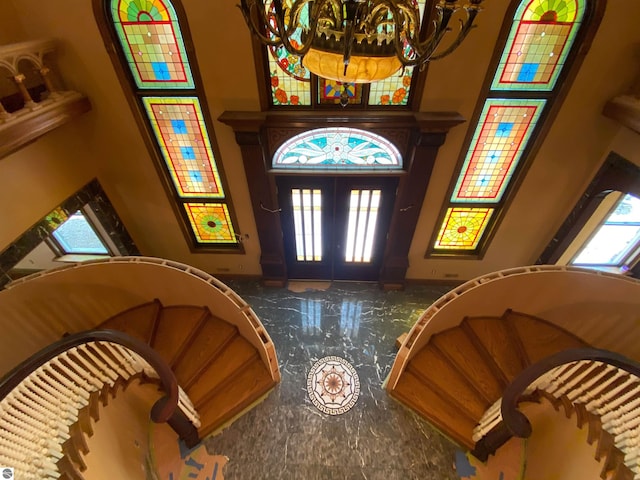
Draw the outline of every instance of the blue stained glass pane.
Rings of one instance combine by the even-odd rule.
[[[195,182],[202,182],[203,176],[202,178],[202,174],[198,171],[189,171],[190,178]]]
[[[485,161],[489,163],[494,163],[498,161],[501,155],[501,151],[487,151],[486,155],[486,159]]]
[[[514,126],[514,122],[500,122],[496,130],[495,136],[498,137],[506,137],[510,135],[512,130]]]
[[[151,62],[151,63],[156,79],[165,81],[167,80],[171,80],[171,76],[169,71],[165,62]]]
[[[179,134],[187,134],[188,132],[185,121],[184,120],[180,120],[172,119],[171,122],[174,133]]]
[[[283,144],[274,155],[273,164],[274,168],[349,170],[358,169],[402,169],[402,160],[400,154],[395,146],[381,136],[362,130],[340,127],[332,127],[313,130],[293,137]]]
[[[187,160],[193,160],[196,158],[195,153],[193,147],[187,146],[182,146],[184,147],[180,147],[180,150],[183,158]]]
[[[524,63],[521,68],[520,72],[517,78],[518,82],[532,82],[535,80],[536,74],[538,70],[539,64],[529,63]]]

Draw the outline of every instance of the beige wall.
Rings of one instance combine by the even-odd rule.
[[[88,183],[95,174],[95,167],[92,163],[90,151],[87,147],[79,127],[81,122],[93,114],[89,113],[54,131],[49,133],[32,144],[0,160],[0,219],[0,252],[8,245],[68,197]]]
[[[188,243],[181,231],[178,220],[145,145],[107,54],[95,22],[90,1],[80,2],[70,12],[64,0],[41,2],[16,0],[13,5],[21,17],[30,19],[26,28],[30,36],[58,38],[62,45],[59,61],[66,80],[76,89],[86,94],[92,101],[95,121],[83,126],[83,134],[91,148],[91,161],[97,170],[98,178],[135,241],[143,254],[174,259],[197,266],[209,272],[228,271],[246,274],[260,274],[259,255],[255,225],[249,204],[249,196],[238,150],[221,147],[231,195],[236,208],[240,233],[248,234],[250,239],[245,245],[247,255],[211,254],[196,254],[190,252]],[[250,108],[258,107],[252,63],[236,79],[230,79],[219,67],[219,57],[212,56],[207,41],[202,40],[204,56],[197,53],[204,73],[209,75],[205,83],[214,120],[224,108],[239,108],[243,102],[223,101],[220,92],[233,92],[240,95],[250,93],[254,98]],[[210,4],[216,4],[216,10],[231,10],[229,14],[240,15],[236,8],[223,2],[196,2],[188,4],[195,38],[212,32],[208,19],[220,17],[223,13],[210,11]],[[232,132],[226,131],[221,135],[224,145],[235,144]],[[229,51],[232,58],[250,58],[250,44],[247,36],[245,56],[237,57],[238,52]],[[203,11],[192,17],[191,12],[199,6]],[[214,122],[216,132],[221,124]]]
[[[124,390],[119,389],[114,399],[110,398],[107,406],[100,406],[99,413],[101,419],[93,424],[94,434],[87,441],[90,453],[83,455],[87,468],[82,475],[87,480],[105,480],[120,479],[143,480],[157,476],[155,466],[151,463],[150,453],[152,436],[149,429],[170,429],[166,424],[152,425],[149,417],[151,408],[160,396],[156,385],[141,385],[135,380]],[[162,458],[167,463],[176,462],[177,458]]]
[[[2,9],[2,15],[0,15],[0,45],[14,43],[29,40],[22,26],[22,23],[18,17],[12,2],[3,2]]]
[[[212,273],[260,274],[257,233],[240,152],[231,129],[214,119],[225,110],[257,110],[259,106],[256,77],[249,34],[233,2],[191,0],[185,4],[221,156],[241,233],[249,235],[245,255],[192,253],[112,67],[96,25],[90,1],[79,2],[70,10],[65,0],[11,0],[12,9],[21,21],[28,38],[54,37],[60,41],[59,63],[68,86],[86,94],[92,102],[93,112],[52,135],[59,140],[44,139],[15,156],[35,158],[29,161],[13,160],[10,174],[30,185],[47,182],[44,189],[28,195],[30,204],[8,209],[12,231],[0,233],[0,242],[7,243],[92,176],[97,176],[143,254],[180,260]],[[543,145],[482,261],[430,259],[424,257],[469,125],[456,126],[439,153],[411,249],[409,279],[439,279],[449,275],[461,280],[502,268],[533,263],[558,228],[614,143],[630,143],[616,123],[599,115],[605,100],[625,90],[636,75],[633,49],[639,38],[631,19],[640,17],[640,2],[623,5],[611,0],[599,32],[551,133]],[[450,57],[430,65],[422,111],[455,110],[470,119],[509,0],[493,0],[482,13],[470,39]],[[45,158],[54,158],[48,175],[35,170]],[[211,29],[211,18],[225,18],[218,28]],[[2,170],[7,159],[0,161],[0,185],[6,181]],[[11,193],[2,191],[0,199],[4,206]],[[17,185],[8,187],[15,194]]]
[[[630,18],[640,18],[640,2],[623,7],[617,2],[610,1],[598,33],[567,98],[520,188],[507,212],[482,260],[428,259],[424,257],[460,153],[468,124],[458,127],[452,131],[440,152],[423,206],[418,226],[419,233],[414,238],[410,253],[409,279],[440,278],[457,275],[458,279],[470,279],[488,272],[534,262],[560,226],[610,151],[624,142],[628,147],[622,155],[639,155],[640,139],[618,133],[624,129],[600,113],[607,100],[627,90],[637,75],[637,58],[635,50],[640,37]],[[479,27],[470,33],[469,40],[450,57],[431,64],[422,109],[458,110],[467,118],[471,117],[479,90],[491,57],[491,52],[508,2],[501,0],[489,4],[478,19]]]

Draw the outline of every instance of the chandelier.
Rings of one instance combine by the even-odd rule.
[[[345,83],[368,83],[389,77],[401,68],[409,66],[421,66],[432,60],[437,60],[453,52],[463,41],[472,28],[482,0],[472,0],[464,6],[455,37],[447,41],[447,45],[439,49],[446,33],[453,29],[449,26],[455,13],[461,9],[455,0],[439,0],[430,19],[422,28],[420,10],[416,0],[241,0],[240,8],[247,24],[258,39],[264,44],[275,47],[284,47],[288,53],[302,57],[303,65],[317,76]]]

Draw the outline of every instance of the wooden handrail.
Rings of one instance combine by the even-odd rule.
[[[520,399],[530,385],[543,375],[555,368],[572,362],[583,361],[596,361],[616,367],[640,378],[640,364],[622,355],[605,350],[590,348],[581,348],[566,350],[550,356],[530,366],[521,372],[506,388],[503,394],[501,405],[502,420],[507,430],[515,437],[526,438],[530,436],[532,432],[531,424],[527,418],[517,407]]]
[[[59,355],[75,347],[92,342],[108,342],[120,345],[140,355],[157,373],[162,388],[166,394],[155,403],[151,410],[151,419],[158,424],[166,422],[189,444],[197,443],[198,435],[195,427],[178,408],[179,394],[179,388],[175,375],[159,354],[143,342],[119,331],[111,330],[92,330],[69,335],[43,349],[14,368],[0,380],[0,402],[14,389],[34,371]]]

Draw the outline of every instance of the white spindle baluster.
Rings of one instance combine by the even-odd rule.
[[[10,405],[2,408],[2,418],[24,428],[27,431],[39,435],[45,433],[44,422],[37,419],[23,412],[14,406]]]
[[[571,378],[575,372],[581,366],[580,362],[573,362],[566,365],[562,365],[551,370],[542,376],[533,383],[536,388],[547,391],[550,393],[561,387],[563,382]]]
[[[638,412],[640,408],[640,398],[633,399],[633,401],[621,406],[617,409],[606,414],[606,420],[602,419],[603,423],[603,427],[614,429],[614,431],[624,427],[626,422],[638,415]]]
[[[605,390],[613,382],[624,375],[624,372],[622,372],[615,367],[610,365],[607,365],[604,370],[581,385],[573,391],[567,394],[567,396],[573,403],[587,403],[598,397],[601,391]],[[613,373],[610,378],[605,378],[612,373]]]
[[[126,353],[124,348],[118,345],[105,342],[100,342],[99,344],[106,348],[120,363],[123,368],[132,376],[139,372],[132,366],[131,361],[131,357]]]
[[[117,380],[119,376],[117,372],[106,362],[101,358],[100,358],[90,349],[88,345],[83,345],[81,349],[78,349],[78,353],[82,353],[85,357],[103,373],[111,379],[112,385]]]
[[[107,342],[97,342],[92,344],[85,344],[62,353],[30,374],[0,402],[0,465],[5,464],[15,467],[17,478],[28,480],[56,480],[60,475],[56,463],[64,456],[62,444],[70,438],[69,426],[78,421],[78,411],[88,406],[92,392],[100,391],[105,384],[113,385],[119,378],[129,379],[141,371],[151,378],[158,378],[157,373],[144,358],[127,348]],[[178,406],[196,427],[200,426],[199,417],[190,399],[183,390],[179,388]]]
[[[67,377],[55,368],[53,362],[49,362],[43,369],[49,376],[55,379],[59,383],[63,385],[76,396],[82,399],[82,404],[85,405],[87,404],[90,396],[89,392],[82,388]]]
[[[40,377],[39,372],[35,372],[30,377],[33,383],[33,385],[38,387],[37,394],[40,396],[45,396],[49,398],[53,404],[57,404],[59,410],[58,415],[63,419],[69,419],[73,421],[77,421],[77,416],[75,413],[74,402],[71,397],[56,396],[56,390],[52,388],[50,384]]]
[[[114,382],[110,377],[101,371],[96,367],[79,352],[77,347],[75,347],[68,353],[73,353],[73,357],[69,356],[69,358],[73,358],[74,363],[80,368],[85,370],[91,373],[95,377],[101,380],[103,384],[107,384],[113,386]]]
[[[75,384],[81,389],[86,392],[90,392],[98,388],[90,383],[87,379],[82,377],[71,368],[61,362],[59,356],[51,361],[52,365],[54,365],[63,372],[67,376],[72,379]]]
[[[586,404],[586,408],[590,411],[596,412],[604,423],[603,417],[607,413],[616,408],[616,400],[621,397],[620,393],[629,387],[637,385],[637,380],[634,376],[628,375],[625,381],[616,387],[607,389],[605,392],[601,390],[599,396]]]
[[[130,378],[130,373],[121,366],[121,361],[113,357],[113,355],[108,351],[100,344],[96,343],[91,345],[91,349],[92,353],[96,356],[97,360],[107,365],[116,372],[117,376],[126,380]]]
[[[63,364],[67,366],[67,371],[73,371],[87,382],[94,387],[88,390],[100,390],[105,383],[99,379],[95,377],[88,371],[80,365],[75,362],[75,359],[69,356],[69,352],[64,352],[57,357],[61,360],[60,361],[64,360]]]

